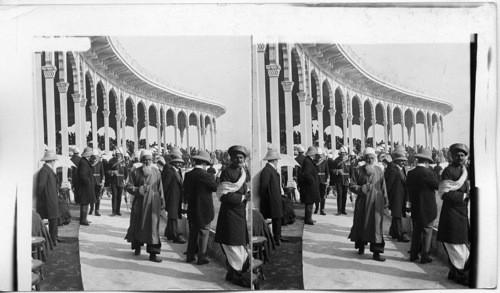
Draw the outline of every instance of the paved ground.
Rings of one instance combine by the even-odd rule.
[[[384,256],[388,259],[384,262],[374,261],[368,247],[364,255],[358,255],[353,243],[348,238],[353,219],[353,208],[348,198],[347,209],[348,215],[338,216],[333,215],[337,212],[335,198],[331,196],[327,199],[326,210],[327,216],[313,215],[313,219],[317,221],[313,226],[305,225],[303,235],[303,250],[302,254],[303,268],[304,289],[327,289],[331,290],[354,289],[360,290],[393,289],[401,290],[406,289],[442,289],[451,288],[462,289],[466,288],[447,279],[448,268],[446,264],[435,258],[432,264],[421,264],[417,262],[409,262],[409,243],[402,243],[395,241],[384,235],[384,239],[386,243]],[[384,234],[388,234],[390,219],[386,217],[384,221]]]
[[[101,202],[101,218],[91,215],[88,219],[92,222],[90,226],[81,226],[79,235],[81,271],[84,290],[96,290],[100,291],[119,290],[184,290],[199,289],[222,290],[239,290],[243,288],[233,285],[225,280],[226,266],[211,259],[210,264],[201,266],[191,263],[185,263],[185,257],[186,245],[175,244],[162,237],[162,251],[159,257],[164,261],[160,263],[154,263],[148,260],[148,255],[145,251],[145,247],[141,256],[135,256],[128,243],[124,239],[129,223],[130,212],[122,205],[122,216],[110,217],[111,201],[105,197]],[[164,232],[165,224],[162,220],[160,231]]]

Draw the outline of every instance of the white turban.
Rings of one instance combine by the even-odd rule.
[[[149,150],[145,150],[147,149],[143,150],[142,150],[140,154],[140,158],[142,159],[143,157],[148,155],[148,156],[152,157],[152,152]]]
[[[375,149],[374,149],[371,147],[366,147],[364,151],[363,152],[363,157],[367,155],[367,154],[371,154],[375,156],[376,156],[376,154]]]

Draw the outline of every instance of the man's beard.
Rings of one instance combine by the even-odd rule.
[[[143,171],[146,176],[150,176],[152,173],[152,167],[150,164],[149,166],[143,165]]]
[[[365,169],[368,175],[370,175],[374,174],[375,170],[375,166],[372,164],[366,164],[365,167]]]

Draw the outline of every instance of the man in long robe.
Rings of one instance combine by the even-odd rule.
[[[140,155],[142,166],[132,171],[126,186],[126,191],[135,196],[131,207],[130,224],[125,239],[131,243],[131,248],[135,251],[135,255],[140,255],[142,246],[147,243],[147,251],[150,255],[149,260],[155,262],[163,261],[156,256],[161,253],[161,245],[159,229],[160,223],[160,212],[163,205],[161,173],[158,169],[152,167],[152,153],[147,150],[143,150]]]
[[[249,191],[247,185],[250,178],[245,168],[248,151],[244,146],[235,145],[227,149],[231,159],[231,165],[223,170],[220,177],[220,183],[217,189],[217,195],[221,203],[218,218],[215,237],[215,242],[220,243],[222,247],[228,263],[228,271],[226,275],[226,280],[231,281],[235,284],[245,287],[250,287],[250,281],[244,273],[248,270],[250,262],[248,250],[249,236],[246,219],[246,205],[250,197]]]
[[[383,225],[384,209],[387,205],[388,201],[383,170],[375,164],[376,158],[375,150],[368,146],[363,152],[365,164],[354,170],[353,175],[353,181],[350,185],[350,190],[357,195],[355,206],[353,224],[349,237],[355,243],[355,247],[360,255],[364,254],[365,245],[370,241],[370,251],[373,252],[373,259],[379,261],[385,261],[385,258],[380,255],[384,250],[385,243],[383,239]]]
[[[448,277],[458,283],[468,286],[469,282],[469,266],[468,259],[470,254],[468,245],[470,229],[468,216],[469,190],[467,179],[467,171],[465,165],[468,153],[468,148],[463,144],[458,143],[450,146],[449,150],[452,157],[452,163],[444,169],[441,177],[442,181],[439,187],[440,191],[443,190],[443,185],[449,185],[445,192],[441,196],[443,202],[440,215],[437,240],[443,242],[449,257],[450,269]]]

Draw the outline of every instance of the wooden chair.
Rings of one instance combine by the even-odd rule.
[[[262,260],[256,259],[252,259],[252,272],[255,274],[259,275],[262,280],[266,280],[266,278],[264,274],[263,266],[264,264]]]
[[[32,279],[31,283],[33,289],[34,286],[35,290],[36,291],[40,291],[40,277],[38,273],[36,273],[32,272],[31,277],[32,275]]]
[[[35,236],[37,237],[32,237],[32,257],[37,259],[39,260],[43,260],[43,253],[42,255],[43,247],[44,242],[45,244],[45,240],[43,237]]]
[[[264,259],[265,247],[265,245],[264,245],[267,241],[267,239],[265,237],[261,236],[254,236],[253,238],[252,236],[253,255],[254,258],[259,259]]]
[[[44,265],[43,261],[42,261],[38,259],[33,259],[32,257],[32,261],[31,268],[32,272],[41,274],[40,275],[40,277],[43,281],[44,278],[42,270],[43,265]]]

